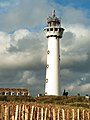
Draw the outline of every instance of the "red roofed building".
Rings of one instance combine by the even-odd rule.
[[[0,96],[4,95],[2,96],[6,95],[4,96],[10,96],[8,95],[12,96],[16,95],[17,96],[22,96],[26,95],[29,96],[30,94],[30,90],[26,89],[18,88],[0,88]]]

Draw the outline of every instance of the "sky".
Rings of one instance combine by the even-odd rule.
[[[69,95],[76,95],[79,93],[82,95],[90,94],[90,32],[90,0],[38,0],[40,1],[34,0],[0,0],[0,88],[5,87],[5,88],[9,87],[14,88],[26,88],[30,89],[31,93],[32,96],[36,96],[39,93],[44,93],[45,85],[45,70],[46,62],[47,44],[47,40],[44,33],[43,28],[48,25],[47,24],[47,17],[51,15],[52,9],[56,9],[56,14],[61,20],[61,24],[64,29],[65,29],[64,32],[63,37],[60,41],[61,60],[60,63],[60,74],[61,92],[62,94],[64,89],[69,92]]]

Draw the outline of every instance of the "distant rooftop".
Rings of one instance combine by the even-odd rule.
[[[14,91],[19,92],[29,92],[31,90],[19,88],[0,88],[0,91],[11,91],[16,92]]]

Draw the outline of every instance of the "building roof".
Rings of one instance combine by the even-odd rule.
[[[0,88],[0,92],[6,91],[15,92],[29,92],[31,91],[27,89],[17,88]]]

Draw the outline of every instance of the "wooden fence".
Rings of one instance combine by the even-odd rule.
[[[0,120],[90,120],[90,110],[86,109],[81,109],[75,108],[73,109],[69,107],[52,107],[48,106],[50,107],[47,106],[47,107],[43,105],[44,106],[36,106],[29,104],[28,105],[22,104],[0,104]]]

